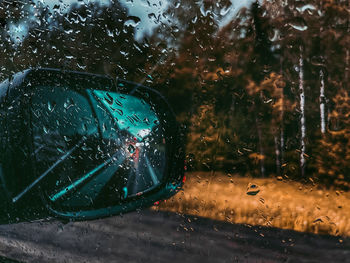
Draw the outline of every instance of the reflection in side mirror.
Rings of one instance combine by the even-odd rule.
[[[6,158],[2,153],[0,161],[3,171],[1,177],[4,190],[7,194],[8,217],[9,221],[15,216],[28,220],[34,215],[42,217],[43,209],[48,209],[54,215],[71,219],[89,219],[107,216],[148,206],[158,200],[170,197],[181,187],[183,175],[183,148],[179,131],[174,115],[165,100],[156,92],[141,85],[121,80],[116,85],[109,77],[48,69],[39,69],[25,71],[20,76],[23,81],[11,86],[5,101],[4,107],[16,108],[14,112],[19,111],[24,113],[16,116],[11,113],[3,121],[11,125],[6,125],[10,130],[0,135],[10,143],[24,130],[28,131],[21,140],[22,144],[8,144],[11,150]],[[15,162],[22,163],[15,169],[10,166]],[[35,199],[35,206],[28,201]],[[22,214],[24,207],[28,213]]]

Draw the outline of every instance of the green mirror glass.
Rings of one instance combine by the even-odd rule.
[[[88,89],[81,93],[60,87],[42,87],[38,88],[32,99],[32,119],[35,156],[37,163],[37,178],[43,177],[42,182],[44,193],[53,206],[76,211],[83,209],[97,209],[112,206],[131,197],[138,196],[155,188],[162,183],[166,159],[165,137],[156,113],[149,104],[135,96],[105,91]]]

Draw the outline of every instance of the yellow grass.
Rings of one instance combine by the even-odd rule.
[[[350,192],[345,192],[327,189],[311,185],[306,186],[300,183],[291,181],[279,181],[275,178],[245,178],[218,173],[187,173],[187,180],[182,191],[167,201],[152,209],[171,211],[235,223],[240,223],[275,227],[319,234],[327,234],[341,236],[350,236]],[[260,192],[255,195],[247,195],[247,189],[250,183],[258,185]]]

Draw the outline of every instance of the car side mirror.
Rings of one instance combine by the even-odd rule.
[[[15,75],[10,82],[6,93],[0,91],[1,123],[0,135],[4,143],[0,151],[0,175],[2,191],[3,222],[16,222],[16,220],[31,220],[51,215],[63,218],[77,220],[91,219],[109,216],[149,206],[159,200],[168,198],[173,195],[181,188],[184,174],[184,148],[181,133],[173,112],[166,100],[156,91],[139,84],[119,79],[115,82],[110,78],[105,76],[52,69],[30,69]]]

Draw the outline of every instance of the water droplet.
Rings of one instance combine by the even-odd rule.
[[[172,32],[179,32],[179,28],[176,26],[172,26]]]
[[[75,106],[74,102],[71,100],[66,100],[68,101],[64,103],[64,108],[67,110],[72,107]]]
[[[134,16],[130,16],[126,18],[128,19],[124,22],[124,26],[127,27],[132,26],[130,27],[135,27],[140,23],[141,19],[138,17]]]
[[[156,15],[154,13],[150,13],[149,15],[148,13],[148,18],[150,19],[155,18],[153,19],[157,19]]]
[[[279,40],[280,40],[280,34],[279,30],[275,29],[271,29],[273,30],[268,31],[268,36],[270,41],[273,42]]]
[[[207,9],[206,11],[205,4],[202,4],[200,10],[200,11],[203,16],[204,17],[205,17],[213,12],[211,11],[213,10]]]
[[[124,56],[125,57],[127,57],[129,54],[127,51],[121,50],[120,49],[120,54]]]
[[[220,11],[220,15],[223,16],[224,16],[231,10],[232,6],[231,4],[229,7],[225,9],[226,8],[221,9]]]
[[[259,193],[260,191],[260,189],[258,185],[249,183],[248,185],[246,194],[248,195],[252,195],[253,196]]]
[[[311,16],[313,13],[316,9],[316,7],[315,6],[310,4],[307,4],[301,7],[296,7],[296,10],[300,13],[304,13],[306,10]]]
[[[56,106],[56,104],[57,103],[53,102],[54,103],[48,102],[48,110],[51,112],[53,112]]]
[[[312,222],[314,223],[323,223],[323,220],[321,218],[317,218],[317,219]]]
[[[311,59],[311,64],[315,65],[316,66],[325,66],[325,59],[321,56],[313,56]]]
[[[119,115],[123,116],[123,111],[120,109],[115,109],[115,111],[119,113]]]
[[[81,22],[85,22],[87,18],[86,17],[82,17],[79,13],[78,15],[78,19],[79,18]]]
[[[289,23],[290,26],[295,29],[299,31],[304,31],[308,29],[308,27],[304,19],[302,18],[296,18],[293,22]]]
[[[135,148],[131,143],[128,147],[128,151],[131,153],[134,153],[135,152]]]
[[[108,29],[108,27],[106,30],[107,34],[109,37],[113,37],[114,35],[113,36],[113,31]]]
[[[67,29],[69,30],[64,30],[64,33],[67,35],[71,34],[72,32],[73,34],[73,29]]]
[[[112,105],[113,103],[113,97],[108,93],[106,93],[106,97],[103,98],[107,101],[108,104]]]
[[[63,149],[59,147],[55,148],[57,149],[57,151],[63,154],[65,153]]]
[[[119,106],[119,107],[123,107],[123,104],[117,99],[115,99],[115,104]]]
[[[91,148],[89,148],[84,145],[83,147],[82,145],[81,149],[84,151],[87,151]]]
[[[196,15],[195,17],[193,17],[191,21],[193,22],[191,23],[196,23],[198,18]]]
[[[78,63],[77,62],[77,67],[83,70],[87,69],[86,68],[86,66],[85,65],[81,65]]]

